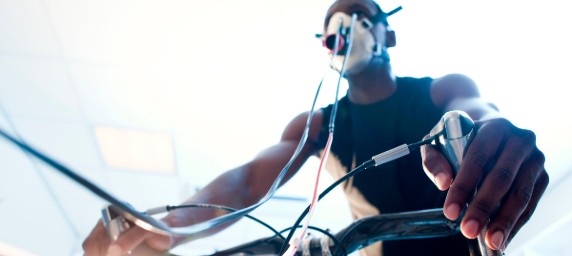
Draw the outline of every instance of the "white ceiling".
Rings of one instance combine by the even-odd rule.
[[[319,80],[326,73],[328,80],[317,105],[322,106],[334,100],[334,74],[326,71],[326,55],[314,35],[321,32],[322,20],[330,0],[247,1],[141,0],[0,0],[0,128],[14,134],[140,209],[178,203],[221,172],[242,163],[279,139],[282,128],[297,113],[309,110]],[[551,176],[551,186],[533,219],[508,248],[518,255],[560,255],[570,234],[572,206],[563,196],[569,194],[572,144],[572,120],[567,113],[571,106],[565,92],[569,86],[566,63],[572,58],[572,40],[565,32],[572,20],[561,2],[484,1],[474,2],[444,1],[380,1],[387,11],[401,5],[404,9],[390,19],[398,38],[398,46],[390,51],[396,75],[437,76],[453,72],[465,73],[476,80],[484,97],[494,102],[519,125],[537,132],[538,143],[547,156],[547,168]],[[99,217],[99,210],[105,202],[53,170],[22,153],[4,140],[0,140],[0,241],[39,255],[81,255],[81,243]],[[103,161],[95,140],[94,128],[99,125],[163,133],[173,138],[177,171],[175,175],[150,174],[110,168]],[[305,201],[272,200],[256,213],[282,228],[294,221],[305,205]],[[305,199],[309,195],[316,163],[312,161],[280,194]],[[336,230],[350,219],[345,206],[325,201],[323,208],[335,207],[337,215],[326,210],[312,222]],[[238,226],[218,236],[193,243],[184,250],[208,252],[232,243],[227,239],[245,230],[245,226]],[[259,235],[251,225],[251,235],[241,236],[246,241]],[[275,208],[290,210],[276,213]],[[551,211],[557,204],[558,214]]]

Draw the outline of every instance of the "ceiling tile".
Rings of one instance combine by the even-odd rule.
[[[95,1],[91,1],[45,0],[47,8],[53,21],[55,32],[61,44],[63,53],[67,58],[87,60],[102,60],[113,58],[114,45],[117,41],[119,35],[117,29],[119,24],[121,24],[129,8],[126,1],[113,1],[109,0]]]
[[[174,148],[171,134],[166,133],[135,129],[129,129],[119,128],[112,126],[96,126],[94,129],[99,150],[105,162],[110,168],[142,172],[162,174],[174,174],[176,170],[174,155]]]
[[[117,197],[127,202],[133,206],[138,210],[144,211],[150,208],[166,205],[173,205],[180,204],[185,199],[191,196],[190,194],[186,195],[181,195],[181,191],[188,191],[184,186],[186,183],[177,176],[160,174],[145,174],[126,171],[108,171],[106,175],[109,181],[109,191]]]
[[[83,120],[82,113],[77,98],[76,91],[71,83],[63,62],[54,60],[16,57],[0,54],[0,99],[1,105],[11,116],[21,116],[63,121],[79,121]]]
[[[50,58],[58,56],[58,48],[57,41],[54,37],[52,23],[42,0],[20,0],[16,1],[6,0],[0,0],[0,36],[0,52],[8,53],[12,55],[35,55],[41,57],[48,57]]]
[[[71,73],[77,87],[80,101],[86,114],[88,123],[129,127],[134,128],[142,127],[149,128],[167,128],[171,125],[166,117],[172,118],[173,102],[169,85],[162,80],[159,74],[160,70],[152,67],[144,68],[124,68],[116,66],[74,62],[70,65]]]
[[[0,143],[0,182],[0,209],[2,216],[0,223],[2,230],[0,234],[0,240],[42,256],[47,252],[51,255],[65,255],[69,253],[70,245],[78,243],[73,228],[66,219],[64,212],[59,207],[51,193],[48,189],[45,181],[27,157],[19,150],[3,140]],[[58,237],[58,239],[45,239],[48,237]]]
[[[19,118],[11,118],[18,132],[25,142],[32,147],[42,152],[53,159],[65,165],[69,168],[76,170],[82,174],[84,168],[102,168],[102,163],[95,146],[94,136],[89,126],[83,124],[65,123],[50,120]]]
[[[46,182],[46,186],[50,189],[55,197],[54,201],[62,208],[63,214],[73,226],[75,230],[82,239],[87,236],[96,223],[101,217],[101,208],[109,203],[82,185],[68,177],[63,175],[56,170],[43,164],[38,164],[39,168]],[[74,170],[77,174],[81,176],[89,182],[104,190],[108,190],[107,181],[104,175],[105,170],[93,168],[82,168],[81,172]]]

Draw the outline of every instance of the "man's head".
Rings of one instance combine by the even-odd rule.
[[[327,26],[332,15],[337,12],[343,12],[351,16],[354,13],[358,14],[358,18],[366,17],[367,18],[374,23],[378,23],[380,22],[386,26],[388,26],[387,18],[387,14],[384,12],[382,10],[376,2],[372,0],[336,0],[329,8],[326,14],[325,21],[324,25]]]
[[[369,66],[373,66],[374,64],[387,63],[389,59],[386,48],[395,46],[395,35],[393,31],[389,29],[387,21],[388,14],[382,11],[380,7],[372,0],[336,0],[330,7],[327,12],[325,19],[325,32],[326,38],[332,39],[332,34],[339,30],[340,25],[344,28],[350,28],[351,15],[357,15],[357,21],[354,26],[354,38],[352,48],[346,64],[346,74],[355,74],[360,72]],[[333,68],[340,71],[344,58],[343,51],[334,57]],[[331,40],[324,43],[331,49],[333,49]]]

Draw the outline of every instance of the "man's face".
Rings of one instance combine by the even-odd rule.
[[[371,27],[358,29],[354,31],[353,46],[347,62],[345,74],[356,74],[367,68],[381,65],[385,63],[389,60],[386,50],[387,44],[387,28],[384,23],[378,21]],[[349,16],[356,14],[358,19],[357,28],[366,24],[365,19],[372,21],[379,13],[379,9],[373,1],[369,0],[338,0],[330,6],[326,15],[325,23],[324,35],[331,36],[333,32],[332,25],[337,27],[337,23],[332,20],[333,25],[329,23],[332,17],[339,17],[338,13]],[[339,72],[345,61],[344,56],[339,54],[332,59],[332,67]],[[345,26],[350,23],[346,19]]]
[[[333,14],[337,12],[342,12],[352,16],[354,13],[358,15],[358,20],[363,18],[367,18],[368,20],[373,21],[373,17],[379,13],[378,9],[375,3],[370,0],[338,0],[332,4],[328,10],[326,15],[324,27],[324,35],[328,25]],[[381,22],[376,22],[370,30],[376,41],[385,45],[385,34],[388,28]]]

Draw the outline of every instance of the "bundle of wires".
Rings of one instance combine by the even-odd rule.
[[[354,13],[350,24],[349,39],[348,47],[346,52],[344,58],[337,82],[334,105],[332,109],[328,132],[329,132],[328,137],[324,151],[324,155],[321,159],[317,173],[311,203],[310,203],[308,216],[303,226],[299,236],[295,239],[291,241],[286,240],[285,244],[290,242],[290,248],[282,255],[287,256],[292,256],[297,250],[307,231],[311,219],[315,211],[318,199],[318,191],[317,193],[321,173],[328,158],[334,134],[335,120],[338,104],[338,100],[340,84],[345,72],[345,66],[350,55],[353,42],[354,27],[358,16]],[[340,20],[340,27],[337,31],[335,37],[335,43],[333,50],[331,61],[337,56],[338,52],[340,38],[343,27],[343,24]],[[290,238],[296,230],[297,224],[292,227],[289,236]]]

